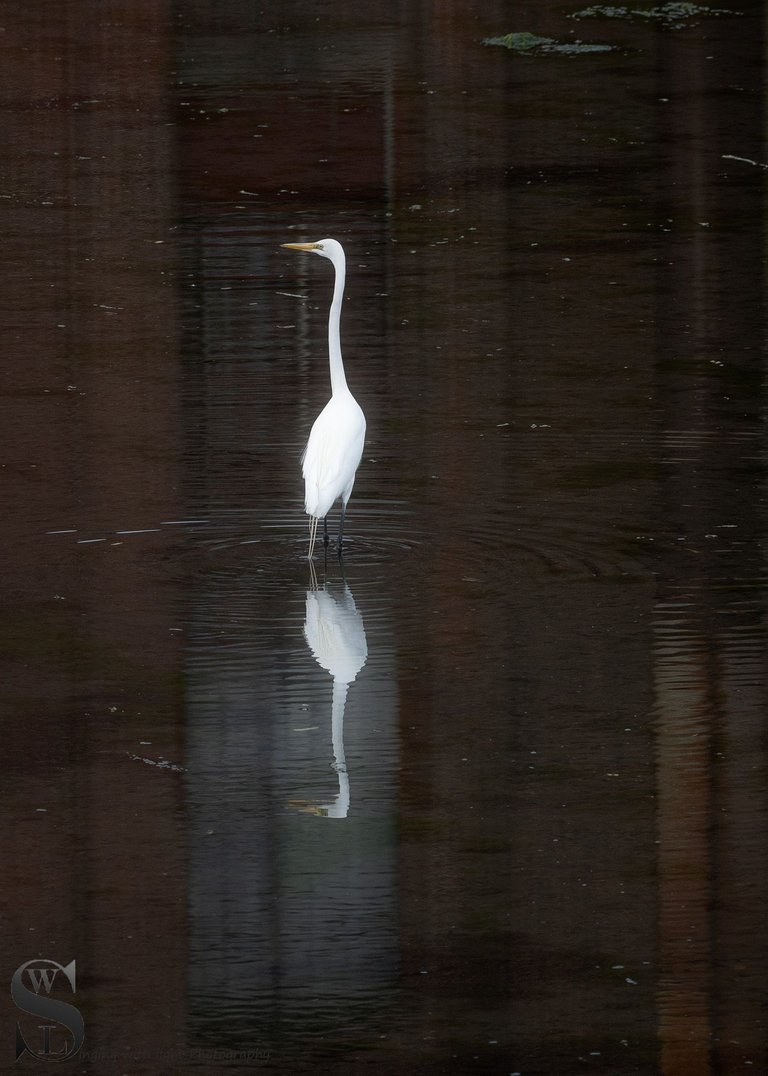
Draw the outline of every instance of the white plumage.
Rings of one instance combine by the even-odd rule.
[[[345,507],[350,498],[356,474],[363,452],[366,424],[363,411],[348,389],[343,393],[333,395],[314,422],[302,461],[302,471],[305,483],[305,509],[308,515],[322,520],[335,502],[340,496]]]
[[[305,485],[305,509],[310,518],[310,534],[309,559],[313,554],[318,521],[325,518],[336,500],[341,498],[342,506],[339,528],[338,548],[341,555],[344,517],[363,451],[366,426],[364,413],[347,386],[340,345],[340,318],[345,278],[345,256],[341,244],[330,238],[315,243],[283,244],[286,248],[316,253],[331,260],[335,270],[334,292],[330,310],[328,327],[329,355],[332,396],[313,424],[302,462],[302,469]]]

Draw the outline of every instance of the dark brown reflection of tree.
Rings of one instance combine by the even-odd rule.
[[[726,29],[722,37],[702,34],[687,52],[672,51],[668,38],[658,37],[657,88],[663,103],[660,145],[667,158],[656,213],[670,231],[659,250],[657,279],[658,383],[662,525],[678,552],[667,557],[655,609],[655,658],[659,912],[658,1012],[662,1071],[668,1076],[731,1071],[747,1062],[766,1072],[765,999],[768,993],[766,906],[766,793],[759,776],[766,762],[762,730],[765,712],[764,651],[765,572],[761,543],[765,528],[764,466],[765,438],[760,401],[764,340],[763,236],[756,223],[765,217],[763,170],[722,158],[726,154],[758,158],[762,141],[763,40]]]
[[[3,107],[2,215],[4,272],[0,319],[4,503],[16,506],[4,519],[2,680],[4,689],[0,908],[3,920],[1,960],[6,984],[17,965],[37,955],[77,963],[77,1003],[85,1017],[87,1050],[108,1052],[98,1064],[81,1055],[76,1071],[146,1072],[137,1058],[175,1047],[183,1016],[185,939],[183,866],[176,822],[181,787],[178,776],[127,758],[129,750],[177,759],[181,745],[172,725],[179,703],[174,585],[158,583],[157,563],[142,538],[120,537],[114,532],[155,526],[175,515],[178,449],[175,304],[170,279],[173,220],[172,135],[164,105],[173,49],[169,6],[163,0],[26,4],[12,1],[3,8],[0,91]],[[15,1012],[5,985],[2,1018],[5,1063],[11,1064]],[[60,527],[77,533],[48,535]]]
[[[712,901],[712,866],[709,835],[712,804],[711,769],[713,700],[705,639],[675,624],[665,639],[661,626],[656,651],[656,687],[658,714],[657,759],[660,963],[659,988],[659,1019],[664,1073],[710,1072],[712,963],[710,914]]]

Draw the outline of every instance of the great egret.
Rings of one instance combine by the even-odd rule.
[[[312,559],[319,519],[324,520],[324,543],[328,544],[327,513],[338,498],[342,500],[338,539],[338,552],[341,557],[344,517],[362,455],[366,426],[364,413],[347,386],[340,345],[340,319],[345,279],[345,257],[343,247],[334,238],[312,243],[284,243],[283,248],[315,253],[331,261],[335,271],[334,289],[328,324],[329,359],[332,396],[313,424],[303,457],[302,471],[305,483],[305,509],[310,518],[310,539],[308,559]]]

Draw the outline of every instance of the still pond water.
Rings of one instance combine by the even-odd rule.
[[[650,18],[616,8],[573,19],[579,3],[255,4],[243,1],[11,3],[2,15],[0,81],[7,142],[0,173],[3,216],[2,405],[4,499],[2,975],[35,958],[77,963],[77,990],[52,990],[82,1012],[86,1041],[66,1071],[86,1074],[224,1072],[694,1074],[768,1071],[768,793],[766,789],[766,527],[764,38],[761,5],[741,2],[737,13],[671,5]],[[279,249],[281,243],[330,236],[346,244],[349,273],[342,328],[348,379],[368,418],[368,439],[347,519],[347,554],[308,566],[299,459],[308,431],[328,392],[325,323],[332,282],[329,263]],[[0,1010],[3,1072],[12,1070],[17,1020],[32,1053],[43,1054],[39,1016],[21,1013],[6,988]],[[515,50],[483,41],[515,32],[610,47],[600,51]],[[68,1049],[66,1022],[56,1021],[49,1049]],[[48,1069],[27,1055],[17,1071]]]

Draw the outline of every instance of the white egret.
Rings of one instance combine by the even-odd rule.
[[[340,344],[340,319],[345,279],[345,256],[341,244],[333,239],[325,239],[318,242],[281,244],[284,248],[315,253],[331,261],[335,271],[334,289],[328,324],[329,360],[332,396],[313,424],[303,457],[302,470],[305,483],[305,509],[310,518],[310,540],[308,558],[312,559],[319,519],[324,521],[324,543],[328,545],[327,513],[338,498],[342,500],[338,539],[338,551],[341,556],[344,517],[362,455],[366,426],[364,413],[347,386]]]

